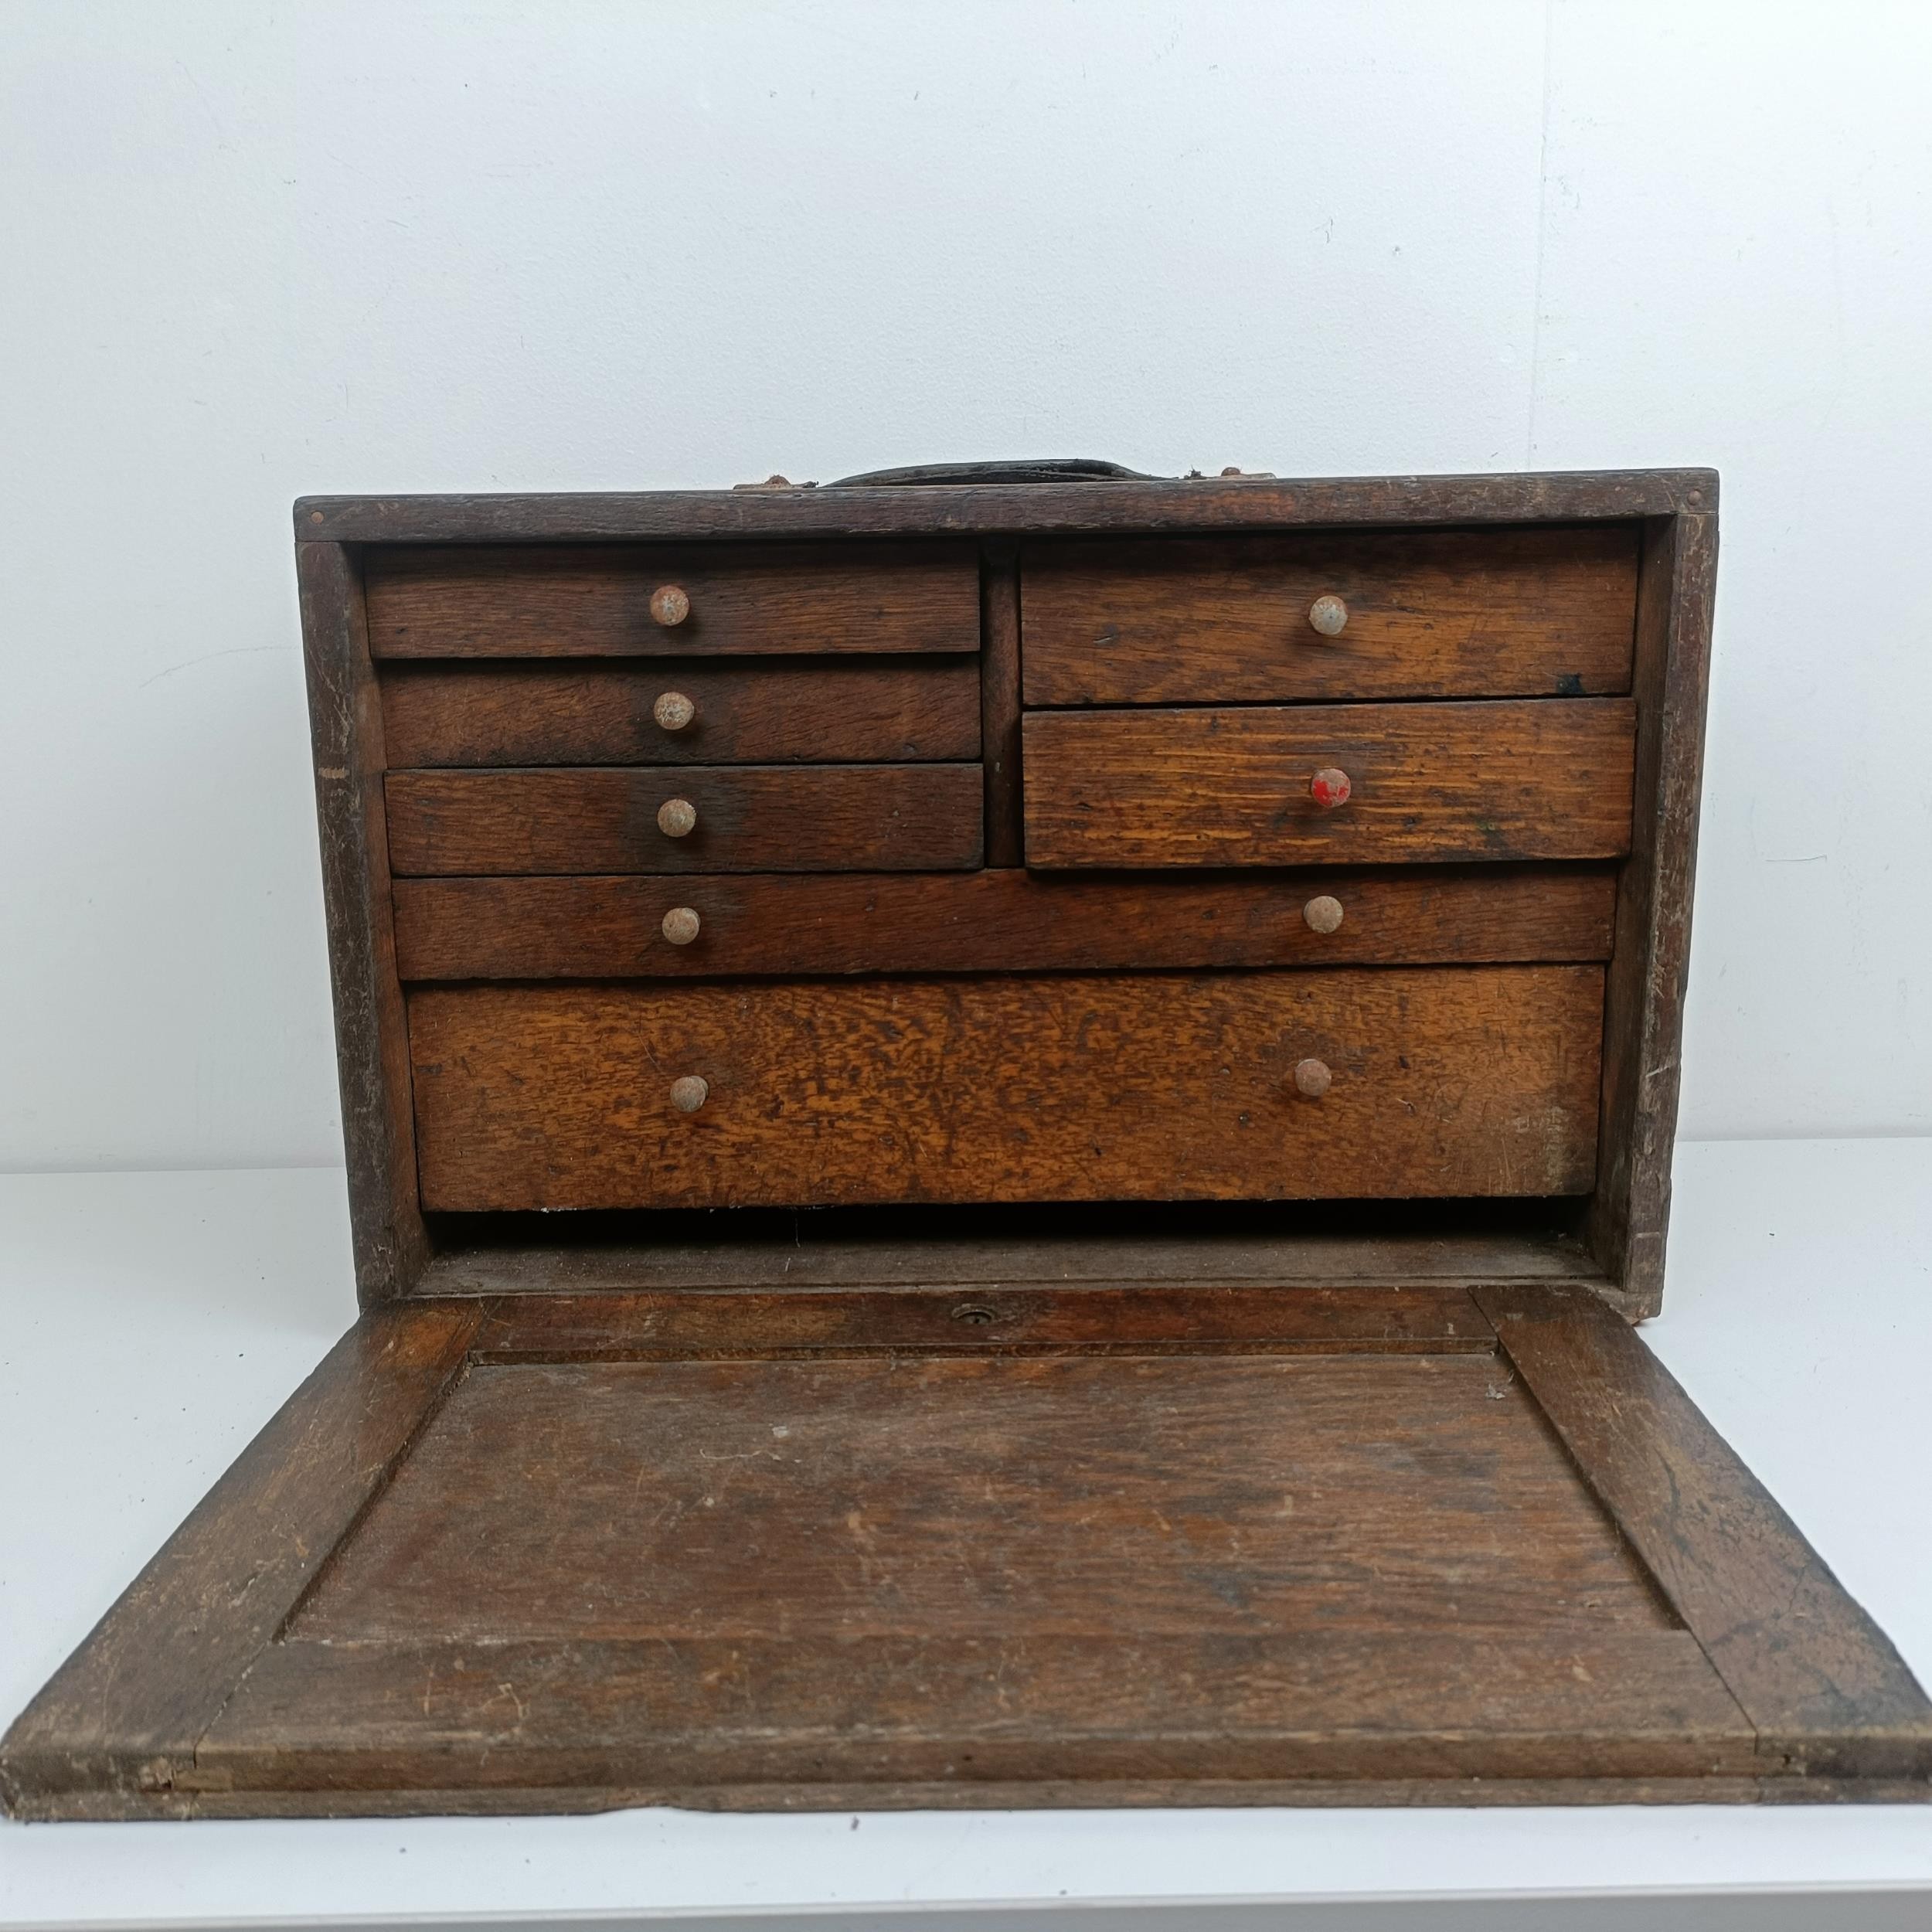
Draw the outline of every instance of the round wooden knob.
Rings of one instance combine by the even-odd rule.
[[[1344,910],[1339,900],[1330,896],[1323,895],[1311,898],[1303,907],[1303,917],[1307,926],[1315,932],[1325,935],[1335,932],[1343,923]]]
[[[672,1082],[669,1095],[672,1105],[682,1113],[694,1113],[703,1105],[708,1096],[708,1083],[701,1076],[685,1075]]]
[[[1319,634],[1327,637],[1334,637],[1342,633],[1348,621],[1349,611],[1343,598],[1333,594],[1325,594],[1315,600],[1309,610],[1308,620],[1312,628]]]
[[[689,945],[696,939],[701,929],[700,917],[694,908],[679,906],[666,912],[661,923],[663,937],[670,943],[679,947]]]
[[[1348,774],[1336,767],[1324,767],[1315,771],[1311,777],[1309,789],[1311,798],[1320,810],[1332,810],[1347,803],[1352,788]]]
[[[652,709],[653,719],[658,726],[667,732],[679,732],[690,726],[696,716],[696,705],[685,694],[675,691],[666,691],[657,698]]]
[[[1295,1087],[1300,1094],[1308,1098],[1319,1098],[1328,1092],[1333,1077],[1328,1066],[1318,1059],[1311,1057],[1302,1060],[1295,1066],[1293,1077]]]
[[[668,628],[677,626],[686,620],[690,612],[690,602],[688,594],[679,585],[668,584],[658,587],[649,600],[650,614],[659,625]]]
[[[695,828],[697,822],[696,809],[690,801],[681,798],[674,798],[661,804],[656,815],[657,823],[661,831],[668,837],[680,838],[686,836]]]

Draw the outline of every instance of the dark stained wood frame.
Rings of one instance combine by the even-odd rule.
[[[1628,1325],[1656,1309],[1662,1284],[1716,546],[1716,479],[1706,471],[1285,482],[1242,478],[847,487],[620,496],[305,499],[295,511],[361,1320],[244,1453],[0,1742],[0,1800],[19,1816],[66,1818],[580,1811],[654,1801],[741,1808],[1032,1804],[1657,1802],[1932,1797],[1932,1708],[1891,1646]],[[366,549],[393,544],[943,535],[980,540],[987,864],[1021,860],[1019,537],[1046,534],[1454,526],[1600,519],[1635,522],[1642,532],[1633,689],[1638,707],[1635,837],[1617,872],[1597,1184],[1570,1234],[1502,1215],[1433,1230],[1393,1221],[1374,1235],[1223,1225],[1168,1239],[1122,1225],[1005,1230],[985,1220],[970,1239],[830,1238],[784,1254],[736,1231],[610,1249],[552,1242],[525,1222],[486,1247],[457,1230],[441,1252],[418,1203],[410,1077],[383,815],[384,746],[360,590]],[[413,1718],[423,1672],[463,1680],[460,1647],[430,1628],[410,1645],[288,1644],[289,1629],[472,1367],[501,1364],[983,1355],[1492,1355],[1510,1372],[1680,1628],[1667,1634],[1705,1686],[1702,1728],[1658,1728],[1662,1684],[1590,1692],[1591,1716],[1550,1730],[1509,1728],[1509,1645],[1442,1661],[1432,1730],[1363,1716],[1326,1732],[1293,1731],[1278,1689],[1304,1639],[1226,1639],[1215,1668],[1278,1686],[1260,1723],[1209,1735],[1139,1720],[1200,1656],[1131,1634],[1080,1665],[1114,1692],[1117,1727],[1035,1728],[969,1778],[946,1764],[945,1708],[900,1757],[825,1730],[823,1762],[801,1763],[800,1733],[726,1725],[652,1644],[578,1641],[513,1645],[553,1692],[536,1722],[506,1724],[486,1683],[466,1727]],[[993,1634],[906,1657],[940,1686],[1028,1663]],[[656,1718],[672,1706],[697,1713],[682,1733]],[[632,1737],[624,1710],[653,1717]]]
[[[0,1742],[0,1798],[16,1816],[66,1818],[578,1811],[653,1802],[744,1809],[1125,1804],[1483,1804],[1923,1799],[1932,1795],[1932,1709],[1894,1650],[1619,1316],[1587,1287],[1524,1283],[1473,1290],[1003,1290],[978,1327],[956,1321],[958,1290],[516,1295],[417,1301],[367,1312],[240,1458]],[[479,1713],[461,1736],[410,1716],[420,1684],[461,1679],[466,1645],[429,1632],[386,1661],[383,1646],[305,1647],[377,1730],[302,1675],[315,1665],[277,1641],[468,1367],[485,1363],[992,1353],[1331,1354],[1497,1352],[1508,1362],[1736,1707],[1735,1722],[1687,1737],[1637,1718],[1574,1736],[1475,1732],[1243,1732],[1206,1748],[1196,1736],[1031,1736],[991,1774],[936,1780],[862,1770],[883,1747],[869,1743],[804,1772],[798,1743],[760,1728],[716,1739],[709,1706],[701,1729],[614,1743],[604,1696],[610,1683],[648,1682],[655,1645],[570,1641],[520,1647],[547,1692],[533,1721]],[[985,1672],[994,1661],[951,1649],[923,1659],[928,1668]],[[1165,1653],[1153,1644],[1128,1679],[1158,1686]],[[1459,1666],[1492,1672],[1506,1699],[1507,1651]],[[1288,1657],[1257,1639],[1254,1668],[1279,1671]],[[298,1743],[285,1728],[290,1699],[303,1715]]]
[[[1597,1187],[1583,1204],[1581,1233],[1606,1298],[1634,1321],[1660,1308],[1695,852],[1716,539],[1717,478],[1713,471],[1686,470],[1298,481],[1235,478],[838,487],[630,495],[302,498],[294,507],[315,715],[315,750],[358,1286],[364,1306],[420,1289],[435,1248],[417,1202],[412,1115],[383,818],[381,727],[360,608],[360,556],[365,547],[423,543],[811,539],[879,536],[978,536],[982,543],[982,705],[987,866],[1017,865],[1020,857],[1019,587],[1013,540],[1026,536],[1638,521],[1643,529],[1634,679],[1638,715],[1634,850],[1620,868],[1614,951],[1608,979]]]

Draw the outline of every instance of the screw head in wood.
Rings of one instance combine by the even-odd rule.
[[[694,1113],[702,1107],[708,1097],[708,1083],[700,1076],[686,1075],[673,1080],[668,1094],[672,1104],[679,1111],[687,1114]]]
[[[1343,923],[1344,913],[1341,902],[1333,896],[1323,895],[1311,898],[1304,905],[1303,912],[1304,922],[1313,931],[1324,935],[1333,934]]]
[[[688,727],[696,716],[694,702],[681,692],[667,691],[658,696],[651,709],[655,723],[666,732],[678,732]]]
[[[1346,804],[1351,794],[1352,785],[1348,774],[1336,767],[1324,767],[1315,771],[1310,780],[1309,793],[1313,801],[1320,810],[1332,810]]]
[[[665,938],[675,946],[686,946],[696,940],[701,929],[700,917],[695,909],[685,906],[670,909],[663,917],[661,928]]]
[[[1331,594],[1323,595],[1315,600],[1309,610],[1308,622],[1318,633],[1326,637],[1339,635],[1348,621],[1349,611],[1342,597]]]
[[[691,608],[689,596],[682,587],[672,583],[658,587],[649,600],[649,609],[653,619],[660,625],[668,628],[680,625],[688,617]]]
[[[697,822],[697,813],[695,807],[688,799],[674,798],[664,802],[657,811],[656,819],[659,828],[665,835],[673,838],[684,838],[694,829]]]
[[[1293,1080],[1298,1091],[1304,1097],[1313,1099],[1321,1097],[1332,1085],[1332,1076],[1329,1067],[1319,1059],[1311,1057],[1299,1061],[1294,1070]]]

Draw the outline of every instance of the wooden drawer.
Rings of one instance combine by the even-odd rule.
[[[1022,578],[1025,701],[1039,706],[1403,697],[1617,694],[1631,689],[1638,540],[1634,525],[1515,529],[1072,543],[1027,549]],[[1326,635],[1311,619],[1321,599],[1325,622],[1342,617],[1340,631]]]
[[[410,981],[1004,972],[1374,964],[1600,961],[1609,958],[1616,880],[1608,867],[1433,867],[1217,875],[1179,870],[1128,876],[1008,870],[930,873],[647,877],[451,877],[400,879],[395,886],[396,944],[401,977]],[[686,920],[665,932],[666,916],[679,908],[696,917],[695,937]]]
[[[981,752],[980,687],[977,659],[959,657],[927,661],[883,658],[767,662],[668,661],[645,672],[615,664],[389,665],[379,679],[387,757],[395,767],[890,762],[975,760]]]
[[[893,1202],[1560,1195],[1587,1190],[1594,1176],[1604,971],[1590,965],[717,985],[422,988],[409,995],[408,1019],[423,1202],[436,1209],[807,1205]],[[1299,1090],[1297,1070],[1318,1060],[1332,1077],[1319,1098]],[[680,1111],[674,1083],[704,1083],[696,1111]]]
[[[1613,858],[1630,849],[1636,716],[1628,699],[1032,713],[1024,718],[1026,858],[1030,866],[1128,868]],[[1350,783],[1345,803],[1324,809],[1311,787],[1315,773],[1342,771]]]
[[[627,768],[391,772],[385,782],[391,871],[396,875],[646,873],[944,869],[978,866],[983,842],[983,789],[980,767],[963,764],[863,766],[693,767],[676,774]],[[696,821],[682,835],[667,830],[668,808],[682,804]]]
[[[376,658],[553,657],[976,651],[978,644],[978,572],[976,551],[968,545],[596,546],[436,546],[371,552],[364,568],[369,648]],[[685,614],[661,598],[659,592],[681,592]]]

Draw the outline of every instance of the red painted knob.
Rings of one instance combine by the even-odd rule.
[[[1348,802],[1352,788],[1348,774],[1337,767],[1325,767],[1315,771],[1310,782],[1310,796],[1318,808],[1331,811]]]

